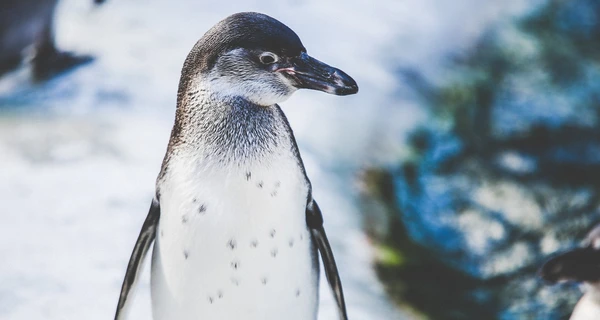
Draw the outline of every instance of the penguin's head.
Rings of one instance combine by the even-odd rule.
[[[596,283],[600,282],[600,225],[591,231],[583,243],[585,247],[576,248],[558,255],[552,258],[543,265],[539,272],[540,276],[545,280],[551,283],[570,281],[592,283]]]
[[[342,71],[310,57],[296,33],[282,23],[264,14],[246,12],[232,15],[218,23],[205,34],[196,44],[188,56],[183,68],[181,85],[186,86],[199,77],[212,93],[240,97],[262,106],[270,106],[285,100],[298,89],[303,88],[318,90],[337,95],[347,95],[356,93],[358,89],[356,82],[348,75]]]

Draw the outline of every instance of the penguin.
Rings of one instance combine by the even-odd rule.
[[[586,289],[585,293],[576,305],[571,315],[570,320],[593,320],[600,319],[600,223],[588,234],[581,247],[573,249],[558,255],[552,258],[543,265],[539,272],[541,277],[548,282],[552,284],[559,282],[573,281],[583,283]]]
[[[153,320],[229,319],[266,320],[270,319],[305,320],[318,318],[319,252],[324,265],[325,276],[334,295],[341,320],[347,318],[343,292],[333,253],[325,232],[322,214],[315,199],[291,128],[279,105],[300,88],[313,89],[340,96],[358,93],[358,85],[349,75],[310,56],[295,32],[278,20],[261,13],[244,12],[231,15],[215,25],[196,43],[184,62],[177,95],[176,117],[167,149],[156,183],[156,192],[129,261],[118,302],[115,319],[124,319],[145,256],[154,241],[151,264],[151,295]]]
[[[19,66],[23,58],[24,51],[33,45],[35,53],[32,60],[32,73],[35,79],[43,80],[61,72],[92,61],[93,57],[85,55],[76,55],[70,52],[61,51],[56,47],[54,39],[54,15],[58,0],[2,0],[0,4],[0,74],[6,73]],[[104,0],[94,0],[94,4],[101,4]]]

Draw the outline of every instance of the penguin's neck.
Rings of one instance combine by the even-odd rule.
[[[266,107],[257,105],[242,97],[231,95],[225,95],[208,91],[200,84],[184,92],[178,98],[176,120],[170,143],[174,147],[184,149],[198,155],[211,158],[221,163],[239,163],[258,160],[268,157],[282,150],[277,150],[287,144],[290,139],[290,131],[283,114],[277,105]]]

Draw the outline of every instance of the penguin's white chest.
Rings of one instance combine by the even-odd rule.
[[[161,191],[161,214],[152,262],[152,292],[154,320],[221,319],[316,319],[318,299],[318,271],[315,271],[316,255],[305,221],[305,212],[308,190],[303,174],[293,157],[283,157],[266,165],[232,166],[227,167],[194,165],[185,170],[176,166]]]

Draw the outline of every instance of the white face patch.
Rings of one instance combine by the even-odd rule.
[[[264,70],[256,66],[255,62],[251,61],[248,56],[250,53],[243,49],[238,48],[230,51],[221,56],[209,74],[205,77],[204,82],[210,91],[221,96],[242,97],[260,106],[271,106],[286,100],[298,89],[292,85],[290,80],[280,73]]]

